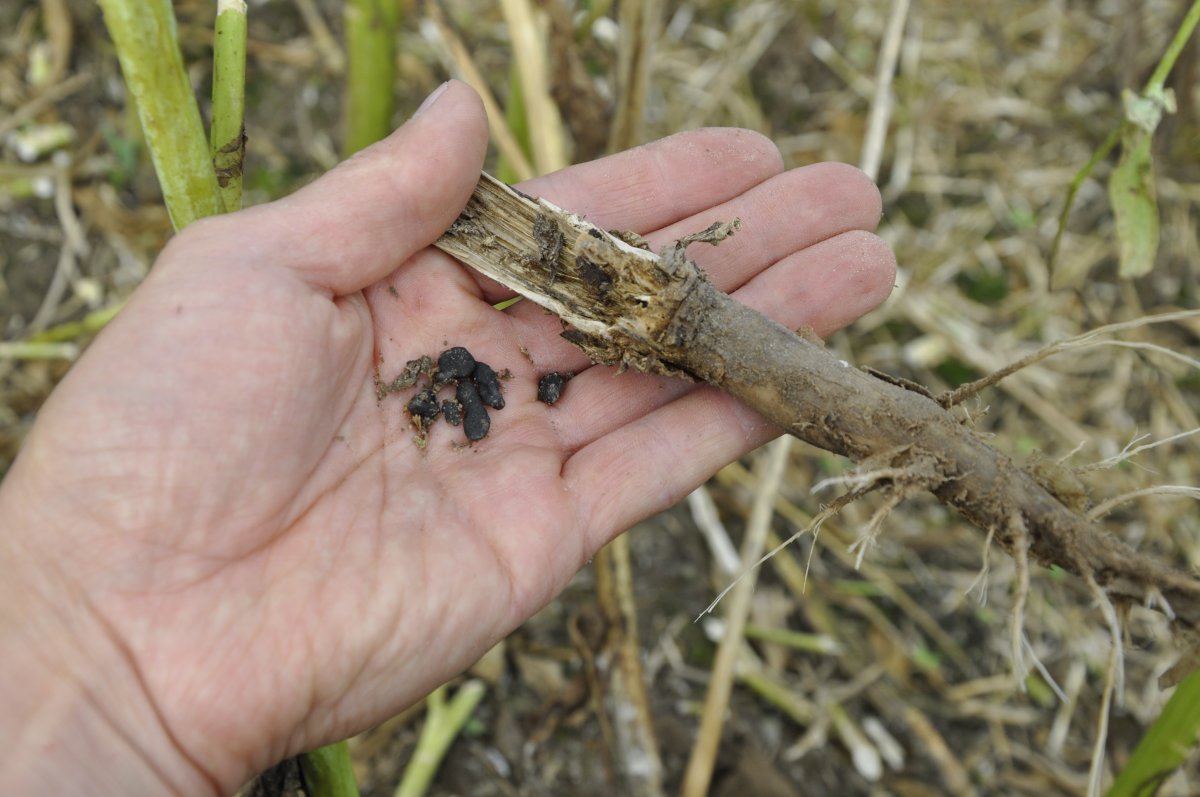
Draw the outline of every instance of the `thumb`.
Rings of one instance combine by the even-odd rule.
[[[355,292],[385,277],[408,258],[432,243],[447,229],[465,205],[478,180],[487,147],[487,120],[479,96],[466,84],[451,79],[432,93],[409,121],[385,139],[357,153],[294,195],[262,207],[258,233],[275,239],[281,264],[300,274],[306,281],[341,295]]]

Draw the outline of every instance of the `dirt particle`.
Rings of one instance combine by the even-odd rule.
[[[406,405],[409,412],[414,418],[419,418],[423,421],[423,425],[428,426],[437,417],[441,410],[441,405],[438,399],[434,388],[428,387],[417,393]]]
[[[551,372],[539,378],[537,396],[538,400],[548,405],[553,405],[559,400],[566,383],[573,375],[561,372]]]
[[[462,423],[463,406],[457,400],[451,399],[447,399],[442,402],[442,414],[445,420],[451,425],[457,427]]]
[[[377,393],[380,398],[389,393],[398,391],[415,385],[421,376],[430,374],[433,369],[432,359],[428,356],[423,356],[416,359],[408,361],[400,374],[391,383],[377,383]]]

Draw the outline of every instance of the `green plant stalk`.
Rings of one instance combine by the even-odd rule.
[[[383,138],[391,132],[391,122],[395,107],[394,87],[396,76],[396,37],[399,21],[399,0],[348,0],[344,12],[348,61],[346,118],[346,134],[342,153],[347,156]]]
[[[197,103],[185,70],[177,39],[174,15],[169,0],[99,0],[106,23],[115,45],[128,91],[136,98],[141,123],[172,223],[178,231],[200,217],[222,213],[223,207]]]
[[[441,686],[429,695],[426,701],[426,720],[418,743],[400,784],[394,793],[396,797],[422,797],[428,789],[446,752],[465,724],[484,695],[486,688],[484,682],[474,679],[462,685],[448,704],[445,697],[446,685]]]
[[[79,347],[72,342],[39,342],[17,341],[10,342],[0,341],[0,361],[7,360],[44,360],[57,359],[73,360],[79,355]]]
[[[800,632],[779,628],[767,627],[748,623],[743,631],[746,638],[783,645],[798,650],[823,655],[838,655],[839,647],[835,639],[825,635]]]
[[[1155,794],[1165,779],[1179,767],[1200,739],[1200,670],[1196,670],[1181,682],[1159,716],[1150,727],[1108,792],[1106,797],[1150,797]]]
[[[529,126],[524,97],[524,93],[519,73],[515,61],[510,65],[509,76],[509,89],[505,109],[505,121],[512,132],[514,138],[527,158],[532,159]],[[514,183],[520,180],[517,169],[501,151],[497,163],[498,178],[510,183]]]
[[[46,343],[72,341],[80,337],[97,332],[105,326],[120,310],[124,305],[124,299],[110,306],[99,309],[90,313],[80,320],[67,322],[47,329],[29,338],[29,343]]]
[[[1048,259],[1048,267],[1053,278],[1053,270],[1056,263],[1062,240],[1066,230],[1067,221],[1071,211],[1077,194],[1084,183],[1095,169],[1113,150],[1121,138],[1121,128],[1117,127],[1111,131],[1103,143],[1096,151],[1088,162],[1073,176],[1064,201],[1064,205],[1059,217],[1058,226]]]
[[[242,0],[219,0],[214,32],[212,104],[212,122],[210,136],[210,149],[225,212],[233,212],[241,208],[243,170],[245,153],[244,102],[247,30],[246,3]]]
[[[347,742],[343,741],[325,746],[300,756],[299,761],[304,780],[305,789],[309,797],[360,797],[353,769]]]
[[[1143,96],[1161,91],[1169,74],[1200,20],[1200,0],[1193,0],[1192,6],[1182,21],[1178,30],[1166,49],[1155,70],[1149,79],[1143,92]]]

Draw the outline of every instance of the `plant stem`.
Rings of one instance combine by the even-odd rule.
[[[767,532],[774,514],[773,508],[786,466],[792,437],[783,436],[771,443],[760,456],[755,470],[758,488],[739,555],[746,571],[732,588],[725,616],[725,627],[719,646],[706,693],[700,727],[686,767],[681,793],[686,797],[701,797],[708,794],[732,689],[738,657],[744,644],[744,630],[754,592],[758,571],[756,566],[766,542]]]
[[[352,765],[347,742],[343,741],[313,750],[299,757],[299,761],[308,797],[360,797]]]
[[[616,73],[617,101],[609,137],[608,152],[618,152],[640,144],[644,136],[644,121],[654,49],[661,26],[662,4],[657,0],[627,0],[618,6],[619,41]]]
[[[69,342],[58,342],[0,341],[0,361],[7,360],[39,360],[58,359],[73,360],[79,355],[79,348],[76,344]]]
[[[925,489],[983,529],[995,529],[995,541],[1010,553],[1028,542],[1028,555],[1042,565],[1054,565],[1101,584],[1113,599],[1141,602],[1160,595],[1182,629],[1200,627],[1200,581],[1129,547],[1098,524],[1066,506],[1032,472],[1018,467],[926,394],[851,366],[810,338],[788,330],[716,289],[683,253],[687,244],[720,240],[734,225],[717,224],[665,248],[660,256],[636,247],[547,202],[519,194],[485,174],[460,217],[435,245],[560,316],[571,327],[563,335],[597,362],[702,381],[724,390],[804,441],[860,463],[862,471],[848,486],[848,497],[880,486],[896,501]]]
[[[344,17],[348,57],[346,131],[343,154],[347,156],[383,138],[391,132],[391,122],[395,106],[394,86],[395,82],[396,36],[399,20],[399,0],[349,0],[345,6]]]
[[[107,324],[120,310],[124,305],[124,300],[109,306],[93,311],[80,320],[67,322],[42,331],[30,338],[29,343],[42,343],[72,341],[81,336],[97,332]]]
[[[530,146],[527,114],[524,101],[524,95],[519,72],[515,63],[510,65],[507,102],[504,109],[504,122],[524,154],[528,156],[530,152]],[[505,153],[501,151],[496,166],[497,176],[506,182],[515,183],[527,178],[522,177],[522,172],[515,167]]]
[[[513,44],[513,54],[521,85],[530,144],[535,168],[543,175],[568,165],[562,126],[556,105],[550,93],[545,34],[529,0],[501,0],[500,6],[505,17]]]
[[[128,91],[135,97],[142,126],[172,223],[177,230],[197,219],[222,212],[223,206],[197,103],[185,69],[176,36],[175,18],[169,0],[100,0],[106,24],[114,41]]]
[[[482,681],[470,680],[461,686],[447,705],[445,684],[430,694],[426,700],[426,719],[418,744],[406,769],[401,783],[395,792],[395,797],[420,797],[426,793],[446,752],[465,724],[484,695],[486,688]]]
[[[1120,141],[1121,128],[1117,127],[1111,131],[1105,140],[1088,161],[1074,176],[1070,184],[1064,201],[1064,205],[1059,217],[1058,226],[1048,259],[1048,265],[1053,282],[1053,273],[1063,237],[1065,233],[1068,218],[1073,207],[1075,198],[1079,190],[1098,164],[1108,156]]]
[[[1175,35],[1167,47],[1155,70],[1148,81],[1143,92],[1144,96],[1161,91],[1170,72],[1200,20],[1200,0],[1193,0],[1193,4],[1181,23]]]
[[[243,166],[245,157],[244,96],[247,28],[246,5],[244,0],[218,0],[218,9],[214,33],[212,108],[212,122],[210,138],[211,153],[225,212],[233,212],[241,208]]]

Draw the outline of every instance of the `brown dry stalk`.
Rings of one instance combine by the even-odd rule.
[[[691,242],[715,243],[732,232],[737,224],[717,225],[666,247],[660,256],[601,229],[543,200],[531,198],[484,174],[465,210],[436,245],[474,268],[559,315],[570,327],[563,334],[597,362],[706,382],[734,395],[796,437],[882,473],[879,486],[902,496],[924,488],[993,536],[1011,555],[1023,541],[1011,530],[1024,528],[1030,558],[1095,581],[1118,604],[1163,597],[1167,612],[1185,629],[1200,629],[1200,580],[1139,553],[1057,498],[1053,478],[1039,479],[993,447],[927,394],[881,378],[838,359],[817,342],[788,330],[716,289],[683,252]]]

